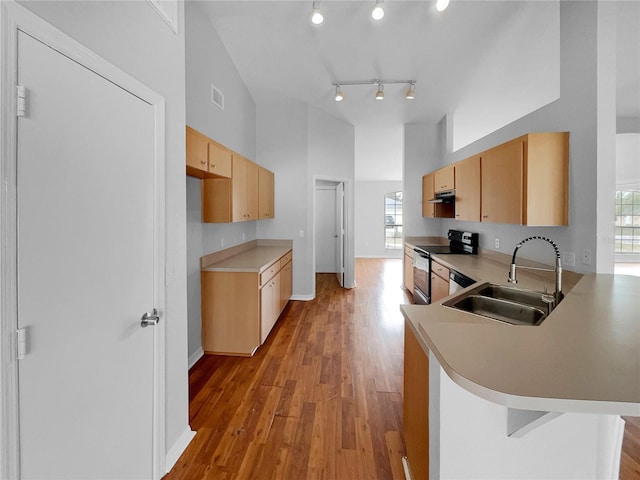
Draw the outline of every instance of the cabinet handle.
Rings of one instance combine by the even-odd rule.
[[[200,161],[201,165],[205,165],[208,163],[205,161],[201,161],[201,163]]]
[[[482,218],[488,218],[488,215],[483,215]]]
[[[214,164],[210,166],[212,167],[210,168],[214,168],[215,169],[216,168],[216,164]]]

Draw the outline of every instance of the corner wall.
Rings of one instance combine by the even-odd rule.
[[[186,34],[186,124],[252,160],[256,162],[256,106],[250,94],[212,24],[197,2],[185,2]],[[187,218],[187,246],[188,349],[191,364],[200,356],[201,346],[200,257],[256,238],[256,221],[222,224],[202,223],[201,190],[201,180],[186,176]],[[216,86],[226,97],[223,111],[211,102],[211,84]]]
[[[606,36],[612,32],[603,32],[604,38],[598,36],[598,12],[601,2],[560,2],[560,24],[561,94],[559,99],[456,152],[446,152],[438,165],[422,160],[420,168],[415,165],[416,153],[406,155],[405,171],[418,171],[422,174],[462,159],[529,132],[570,131],[569,202],[569,227],[526,227],[514,225],[477,222],[463,222],[450,219],[433,220],[422,219],[408,230],[408,235],[438,234],[443,235],[451,228],[471,230],[480,234],[480,247],[510,254],[519,241],[530,235],[545,235],[556,241],[563,252],[576,252],[576,266],[565,268],[578,272],[596,272],[597,253],[604,255],[602,244],[613,240],[613,227],[604,242],[598,240],[597,213],[597,195],[607,195],[603,186],[598,190],[598,163],[611,160],[598,157],[598,147],[608,143],[607,133],[602,130],[606,122],[615,122],[615,118],[598,121],[597,96],[605,94],[612,76],[615,82],[615,69],[598,71],[598,42],[607,42]],[[532,242],[519,252],[524,257],[550,264],[553,256],[544,242]],[[411,132],[420,129],[433,130],[434,125],[411,126],[406,136],[407,151],[415,150],[419,140]],[[583,249],[592,250],[592,265],[580,264]],[[430,143],[422,146],[427,155],[439,149]],[[446,145],[446,135],[440,135],[437,145]],[[411,182],[410,189],[418,188],[416,181],[404,179]],[[496,238],[500,240],[500,248],[496,249],[493,244]],[[415,198],[417,193],[412,191],[411,198]]]

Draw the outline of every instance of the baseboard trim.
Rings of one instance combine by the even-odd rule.
[[[191,369],[195,364],[198,360],[204,356],[204,352],[202,347],[199,347],[194,353],[189,356],[188,361],[188,368]]]
[[[314,299],[315,297],[315,295],[292,295],[290,299],[290,300],[305,301],[310,301]]]
[[[186,449],[196,434],[196,432],[191,430],[190,426],[187,427],[169,450],[166,455],[166,472],[168,473],[174,466],[182,454]]]

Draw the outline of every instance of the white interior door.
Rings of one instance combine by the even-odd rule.
[[[345,264],[344,260],[345,230],[344,199],[344,183],[338,183],[336,187],[335,214],[335,223],[336,263],[336,272],[339,283],[341,287],[344,287],[344,280]]]
[[[17,205],[18,328],[27,330],[28,352],[19,362],[20,442],[20,470],[23,479],[133,479],[152,478],[154,386],[154,328],[141,328],[141,315],[153,308],[156,297],[155,277],[154,174],[154,111],[151,105],[21,31],[18,40],[18,80],[27,88],[27,115],[18,120]]]
[[[336,220],[335,221],[336,209],[335,203],[336,201],[335,186],[325,186],[323,185],[316,188],[316,223],[315,227],[316,249],[316,272],[321,273],[336,273]]]

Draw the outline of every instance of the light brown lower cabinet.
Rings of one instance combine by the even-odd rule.
[[[412,294],[414,289],[413,274],[413,257],[414,253],[413,250],[408,247],[405,247],[404,262],[404,285],[407,290]]]
[[[429,419],[428,415],[429,401],[429,358],[418,341],[409,323],[405,320],[404,371],[404,400],[403,427],[408,465],[412,480],[427,480],[429,476]]]
[[[260,272],[205,271],[201,273],[202,311],[202,344],[205,353],[247,356],[253,355],[258,347],[265,341],[291,296],[292,288],[292,252],[290,251],[283,256],[275,260]]]
[[[432,259],[431,264],[431,302],[434,303],[448,296],[449,294],[449,269]]]

